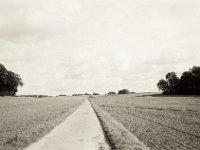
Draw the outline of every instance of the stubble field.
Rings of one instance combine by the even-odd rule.
[[[1,97],[0,100],[0,150],[20,150],[38,139],[43,136],[64,120],[68,116],[82,103],[85,97],[66,97],[32,98],[8,97]]]
[[[116,95],[114,96],[103,96],[92,99],[93,103],[106,112],[108,112],[111,116],[122,124],[126,129],[132,133],[142,142],[148,147],[152,150],[200,150],[200,96],[174,96],[152,95],[149,93],[145,94]]]

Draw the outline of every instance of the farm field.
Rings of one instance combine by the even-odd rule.
[[[157,94],[147,93],[142,94],[117,95],[109,96],[103,96],[97,97],[92,99],[92,102],[100,108],[111,115],[114,119],[120,122],[126,129],[132,133],[142,142],[148,147],[152,150],[200,150],[200,96],[165,96]]]
[[[63,121],[68,116],[83,102],[86,97],[60,97],[38,98],[33,98],[11,97],[1,97],[0,100],[0,150],[20,150],[33,142],[38,140],[38,139],[46,134],[50,131],[57,125]]]

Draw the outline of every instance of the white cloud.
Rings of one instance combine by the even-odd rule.
[[[200,25],[200,2],[196,0],[189,1],[185,0],[164,1],[156,0],[151,1],[147,0],[140,1],[134,0],[62,0],[58,1],[50,0],[0,0],[0,60],[7,68],[20,74],[24,80],[25,86],[18,92],[25,94],[31,93],[56,94],[62,93],[105,92],[127,88],[134,91],[150,91],[157,90],[155,83],[169,71],[177,71],[179,74],[194,65],[199,65],[200,43],[199,45]]]

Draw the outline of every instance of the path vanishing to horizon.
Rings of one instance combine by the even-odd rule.
[[[86,99],[77,110],[73,113],[60,124],[56,127],[48,134],[42,138],[37,142],[29,146],[26,150],[109,150],[110,148],[105,139],[103,131],[99,121],[89,101]]]

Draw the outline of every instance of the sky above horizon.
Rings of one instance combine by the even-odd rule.
[[[49,94],[49,95],[98,92],[99,93],[106,93],[110,91],[117,91],[124,88],[137,92],[148,91],[158,91],[156,84],[160,78],[164,78],[167,72],[176,71],[179,77],[182,72],[187,70],[193,66],[200,64],[200,0],[175,0],[171,1],[167,0],[61,0],[57,1],[53,0],[0,0],[0,61],[6,68],[19,74],[22,78],[25,85],[19,89],[18,94]]]

